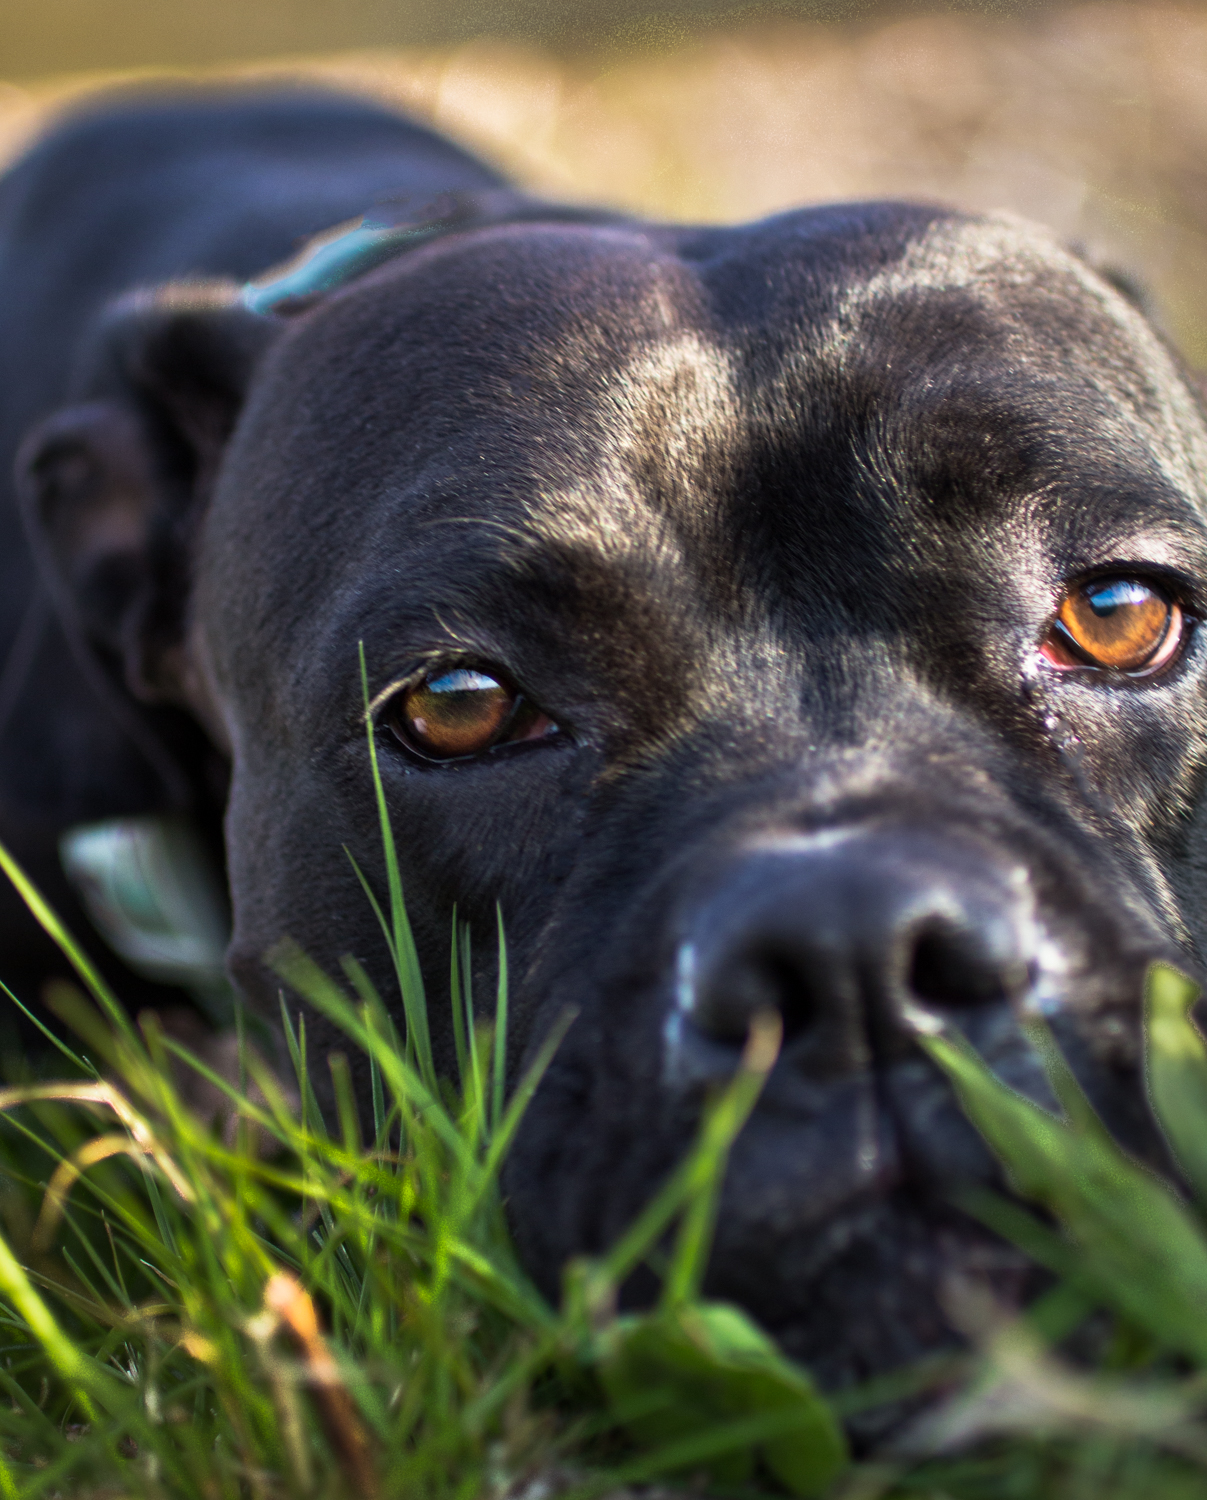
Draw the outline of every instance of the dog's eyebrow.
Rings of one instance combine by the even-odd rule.
[[[1088,486],[1058,479],[1046,487],[1037,507],[1053,540],[1078,555],[1077,560],[1087,567],[1117,562],[1195,569],[1207,569],[1207,517],[1196,498],[1145,479],[1130,482],[1122,476],[1106,485],[1098,477]]]
[[[627,477],[618,469],[613,476],[602,476],[604,482],[571,486],[545,495],[526,507],[523,523],[512,532],[509,556],[515,564],[527,568],[542,555],[555,551],[561,559],[572,556],[619,561],[641,555],[651,559],[659,557],[678,562],[682,557],[665,520],[631,494]]]
[[[1093,537],[1084,537],[1091,545],[1088,550],[1104,552],[1099,565],[1115,563],[1122,565],[1133,563],[1176,569],[1207,558],[1207,532],[1201,526],[1187,527],[1183,518],[1158,516],[1150,529],[1122,531],[1109,527],[1103,527],[1101,548],[1092,547]]]

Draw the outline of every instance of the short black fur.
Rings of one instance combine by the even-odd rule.
[[[174,801],[124,737],[122,713],[156,737],[202,815],[221,795],[235,924],[230,969],[249,1000],[272,1009],[277,988],[263,955],[288,932],[331,969],[350,951],[387,987],[388,956],[344,851],[381,877],[357,657],[363,642],[375,699],[457,664],[500,675],[536,703],[558,732],[439,766],[381,735],[382,760],[442,1063],[451,1063],[443,979],[453,905],[473,925],[485,983],[497,901],[510,944],[517,1067],[567,1005],[579,1013],[529,1114],[508,1177],[512,1220],[527,1265],[552,1294],[565,1257],[609,1243],[685,1147],[707,1090],[731,1074],[753,1009],[773,1005],[785,1020],[785,1050],[731,1164],[709,1284],[749,1307],[831,1386],[894,1366],[950,1338],[940,1292],[948,1273],[972,1270],[1018,1290],[1023,1263],[949,1207],[952,1189],[995,1173],[943,1082],[911,1043],[905,1010],[920,1004],[954,1017],[1003,1076],[1040,1100],[1049,1096],[1017,1023],[1027,1006],[1049,1013],[1103,1115],[1139,1152],[1161,1161],[1139,1074],[1139,985],[1155,956],[1197,969],[1204,947],[1204,611],[1207,607],[1207,426],[1192,382],[1131,300],[1037,227],[895,203],[838,205],[732,228],[682,228],[498,207],[283,315],[251,312],[237,282],[387,188],[490,188],[493,174],[407,125],[358,106],[274,100],[188,106],[175,115],[100,114],[51,138],[0,187],[0,321],[31,371],[2,418],[8,448],[38,419],[20,458],[25,513],[62,626],[109,696],[101,703],[55,641],[62,693],[23,696],[0,754],[0,792],[53,826]],[[1117,574],[1149,581],[1190,621],[1177,659],[1151,679],[1060,666],[1041,651],[1062,597],[1084,577]],[[139,152],[140,129],[199,155],[198,108],[247,145],[250,167],[223,157],[183,204],[145,179],[112,211],[95,172],[66,181],[67,150]],[[15,541],[7,637],[14,641],[33,580]],[[101,305],[136,285],[188,271],[210,278]],[[58,204],[43,241],[21,216],[37,198]],[[262,223],[277,172],[290,209]]]

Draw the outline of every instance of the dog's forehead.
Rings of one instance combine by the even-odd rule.
[[[825,266],[826,291],[819,294],[808,254],[793,256],[790,237],[777,235],[781,255],[795,264],[787,283],[814,292],[799,297],[798,339],[785,358],[780,378],[799,395],[825,390],[879,404],[878,419],[902,415],[921,421],[951,412],[975,422],[978,411],[1008,427],[1030,423],[1056,448],[1065,443],[1092,462],[1097,449],[1130,444],[1181,482],[1192,456],[1201,461],[1203,428],[1198,405],[1167,350],[1137,306],[1045,229],[1008,215],[978,218],[938,213],[879,262],[862,252]],[[790,293],[772,311],[780,321],[793,322]]]
[[[369,277],[307,320],[272,373],[281,403],[324,416],[313,432],[328,462],[345,463],[339,424],[406,433],[410,470],[457,447],[475,448],[485,464],[514,466],[519,484],[481,499],[495,509],[523,496],[524,478],[555,494],[593,472],[618,496],[635,470],[656,485],[718,463],[741,466],[745,450],[774,441],[801,449],[829,422],[855,434],[859,418],[950,419],[1040,425],[1049,444],[1088,449],[1140,445],[1176,486],[1199,465],[1202,430],[1191,395],[1141,314],[1079,259],[1035,226],[1009,219],[975,219],[890,204],[846,211],[808,210],[750,227],[705,231],[573,226],[504,226],[419,252]]]
[[[226,569],[259,571],[248,589],[224,589],[299,630],[314,592],[335,577],[369,602],[404,579],[440,580],[447,605],[474,591],[496,560],[512,584],[516,559],[535,567],[552,558],[551,578],[636,575],[638,591],[674,600],[677,579],[707,568],[713,605],[738,604],[745,540],[767,531],[801,574],[828,569],[826,536],[838,535],[861,610],[874,594],[890,607],[919,534],[933,534],[944,488],[960,491],[960,531],[977,530],[976,494],[986,495],[983,531],[997,545],[1002,519],[996,500],[1068,489],[1074,512],[1092,488],[1142,511],[1147,496],[1188,512],[1207,464],[1207,438],[1193,399],[1143,317],[1087,266],[1031,225],[877,205],[787,215],[757,227],[700,231],[521,226],[479,233],[384,268],[300,321],[269,360],[219,490],[211,534],[237,542],[222,549]]]

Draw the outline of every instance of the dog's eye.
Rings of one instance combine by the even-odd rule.
[[[499,745],[546,737],[557,730],[550,719],[507,683],[482,671],[459,667],[426,676],[388,705],[384,721],[401,744],[428,759],[442,761],[478,756]]]
[[[1063,668],[1089,666],[1133,674],[1151,675],[1174,659],[1185,634],[1185,618],[1181,608],[1152,584],[1133,578],[1094,579],[1069,591],[1040,652],[1053,665]]]

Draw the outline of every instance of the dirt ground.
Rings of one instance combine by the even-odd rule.
[[[1052,8],[1026,18],[929,16],[862,26],[791,25],[707,35],[652,49],[563,57],[486,40],[448,50],[402,50],[287,59],[237,70],[244,77],[300,75],[348,86],[404,106],[482,151],[536,190],[678,219],[739,220],[814,201],[885,196],[937,200],[983,211],[1006,210],[1038,219],[1148,286],[1159,319],[1192,361],[1207,368],[1207,11],[1117,3]],[[43,125],[49,111],[113,76],[76,76],[24,86],[0,84],[0,151],[11,155]]]

